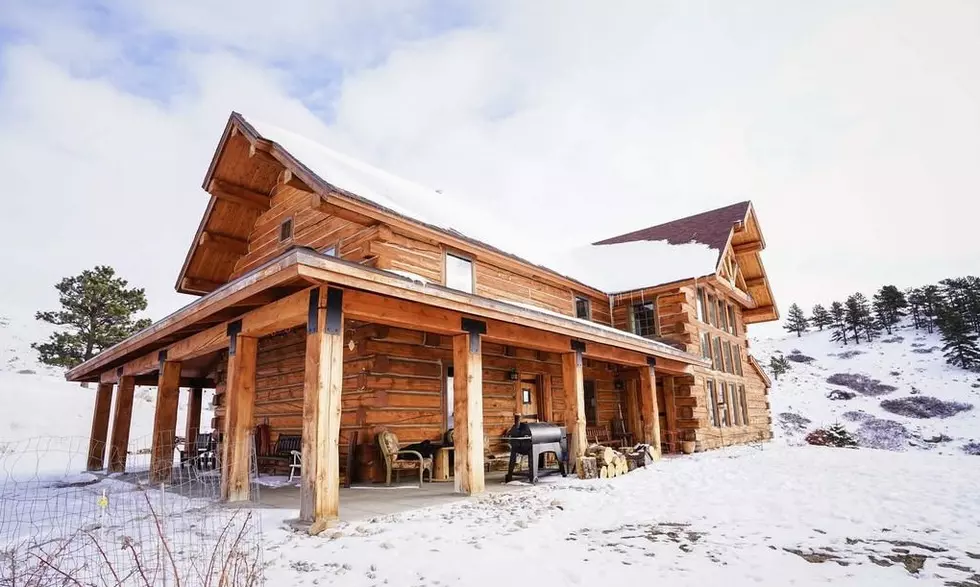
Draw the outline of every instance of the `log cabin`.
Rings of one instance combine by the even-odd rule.
[[[507,249],[494,240],[504,234],[448,196],[390,175],[286,130],[232,112],[202,184],[210,198],[176,282],[177,291],[199,296],[191,303],[67,372],[69,381],[98,383],[89,456],[90,469],[126,470],[134,385],[153,385],[157,391],[150,473],[157,482],[167,482],[172,474],[175,435],[194,439],[200,424],[202,388],[214,388],[214,429],[219,439],[222,499],[248,500],[251,454],[264,454],[279,438],[298,437],[302,448],[301,519],[322,525],[338,515],[341,463],[350,463],[345,475],[363,481],[384,479],[377,434],[392,430],[401,444],[452,437],[455,490],[471,495],[485,488],[485,463],[516,416],[561,424],[567,429],[572,463],[596,439],[650,444],[658,454],[770,439],[769,381],[749,353],[746,325],[779,317],[759,253],[766,247],[753,206],[746,202],[600,241],[538,263]],[[188,390],[187,422],[176,422],[180,389]]]

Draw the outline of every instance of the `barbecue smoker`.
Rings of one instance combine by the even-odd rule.
[[[514,474],[520,456],[528,456],[528,471],[526,475],[530,483],[536,483],[540,476],[549,475],[560,472],[562,476],[566,476],[566,464],[567,442],[565,429],[556,425],[542,422],[520,422],[520,415],[515,415],[515,425],[508,431],[506,439],[510,444],[511,450],[508,471],[504,482],[509,482],[517,476],[525,476],[525,473]],[[557,470],[544,468],[545,453],[551,453],[555,455],[559,466]]]

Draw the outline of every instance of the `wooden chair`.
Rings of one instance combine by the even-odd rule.
[[[401,450],[396,434],[384,429],[377,437],[380,450],[384,459],[386,468],[386,485],[391,486],[392,482],[392,472],[395,471],[396,482],[398,471],[419,469],[419,489],[424,481],[424,472],[429,471],[429,481],[432,482],[432,459],[424,457],[418,451]]]
[[[290,451],[292,459],[289,468],[289,473],[288,482],[292,482],[295,476],[300,476],[302,469],[302,456],[301,451],[293,450]]]
[[[285,472],[284,469],[289,468],[292,473],[291,464],[293,457],[292,452],[301,452],[302,444],[301,436],[295,435],[280,434],[277,439],[271,455],[259,455],[257,458],[257,465],[271,468],[274,474],[280,474],[279,471]]]

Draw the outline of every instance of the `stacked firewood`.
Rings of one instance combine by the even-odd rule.
[[[653,452],[649,445],[641,444],[621,452],[610,447],[598,444],[592,444],[586,450],[584,456],[579,458],[577,470],[579,478],[585,479],[602,478],[613,478],[627,473],[638,467],[644,467],[653,462]]]

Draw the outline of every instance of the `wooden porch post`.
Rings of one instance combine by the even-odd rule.
[[[189,390],[185,427],[185,453],[190,458],[196,457],[196,442],[200,427],[203,392],[203,388],[193,388]]]
[[[153,429],[150,474],[150,482],[155,483],[166,483],[171,480],[173,465],[175,435],[176,435],[181,362],[165,361],[166,352],[161,352],[161,363],[158,379],[158,387]]]
[[[639,395],[641,407],[641,415],[643,426],[643,440],[653,448],[655,460],[661,458],[661,446],[659,412],[656,391],[656,381],[655,362],[654,358],[648,358],[648,367],[639,369],[640,376],[639,381]]]
[[[453,336],[454,402],[454,466],[455,492],[471,495],[485,491],[482,363],[482,352],[481,335],[486,333],[486,323],[463,317],[462,328],[467,333]]]
[[[109,455],[108,472],[124,472],[126,467],[128,449],[131,426],[135,385],[135,378],[131,376],[119,376],[117,396],[113,414],[112,433],[109,449]]]
[[[240,335],[241,323],[236,322],[228,325],[229,343],[229,352],[226,388],[226,406],[224,428],[222,441],[221,478],[221,491],[222,499],[229,502],[246,501],[250,498],[250,478],[252,450],[250,439],[253,423],[257,350],[257,339]]]
[[[338,520],[339,510],[340,467],[339,449],[343,372],[343,338],[344,332],[343,289],[320,287],[310,291],[308,314],[305,363],[302,443],[302,455],[300,521],[311,523],[309,534],[319,534],[333,521]]]
[[[87,465],[89,471],[99,470],[103,469],[113,390],[114,385],[110,383],[100,383],[97,389],[91,431]]]
[[[573,352],[562,354],[562,378],[564,391],[565,409],[564,420],[568,436],[569,470],[574,469],[577,465],[579,457],[584,456],[587,445],[583,369],[583,361],[584,343],[573,341]]]

